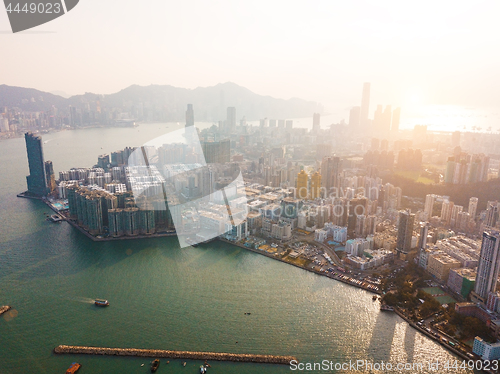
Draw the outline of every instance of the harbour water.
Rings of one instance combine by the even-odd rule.
[[[416,331],[395,314],[380,312],[370,293],[230,245],[218,242],[180,249],[176,237],[128,241],[93,242],[66,223],[54,224],[44,220],[49,209],[40,201],[17,198],[16,194],[26,189],[25,177],[28,172],[24,138],[0,141],[0,161],[3,171],[0,175],[0,305],[11,305],[16,312],[0,316],[0,373],[13,374],[29,372],[44,373],[63,373],[73,360],[82,363],[81,373],[149,373],[148,359],[126,357],[58,356],[51,352],[58,344],[112,347],[121,347],[286,355],[293,355],[303,362],[333,361],[339,363],[360,360],[371,362],[423,363],[427,373],[427,362],[440,362],[440,374],[446,360],[459,360],[442,347]],[[168,124],[143,124],[136,128],[74,130],[50,134],[43,136],[45,159],[53,161],[56,172],[74,167],[88,167],[96,163],[98,155],[128,146],[136,146],[164,133]],[[241,363],[211,362],[210,373],[288,373],[290,367]],[[168,366],[164,360],[157,373],[197,373],[201,362],[188,362],[185,368],[180,361],[171,360]],[[97,308],[91,303],[93,298],[105,298],[111,302],[108,308]]]

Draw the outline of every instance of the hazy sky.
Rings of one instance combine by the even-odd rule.
[[[429,104],[454,104],[476,106],[499,106],[497,95],[500,79],[500,2],[496,0],[478,2],[466,1],[271,1],[244,1],[80,0],[79,4],[66,15],[34,29],[17,34],[11,34],[6,11],[0,9],[0,84],[31,87],[47,91],[61,90],[73,95],[85,92],[113,93],[129,85],[169,84],[180,87],[193,88],[231,81],[260,94],[283,98],[297,97],[321,102],[327,109],[359,105],[363,81],[372,82],[372,104],[407,105],[410,101]]]

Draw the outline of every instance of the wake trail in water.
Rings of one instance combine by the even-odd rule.
[[[82,297],[71,297],[66,299],[77,302],[93,304],[94,302],[94,300],[90,298]]]

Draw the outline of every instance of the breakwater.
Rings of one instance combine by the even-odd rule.
[[[97,347],[77,346],[59,345],[54,349],[54,353],[59,354],[80,354],[99,355],[122,356],[148,357],[157,358],[185,359],[198,360],[226,361],[276,364],[289,365],[292,360],[298,360],[293,356],[260,355],[254,354],[240,354],[228,353],[206,352],[180,351],[170,350],[143,349],[127,348],[109,348]]]
[[[11,309],[11,306],[1,306],[0,309],[0,315],[4,314],[5,313]]]

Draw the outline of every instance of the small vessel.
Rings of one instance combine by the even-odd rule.
[[[247,315],[251,315],[251,313],[250,312],[246,312],[243,314]]]
[[[66,374],[73,374],[77,372],[81,367],[81,364],[77,363],[78,362],[73,362],[70,367],[66,370]]]
[[[380,310],[383,311],[394,311],[394,308],[391,306],[384,304],[380,306]]]
[[[156,372],[160,364],[160,360],[158,359],[156,359],[152,362],[151,367],[151,372]]]
[[[203,365],[201,366],[200,367],[200,373],[203,374],[207,372],[207,370]]]
[[[186,366],[186,362],[183,362],[182,366],[183,365],[184,368]]]
[[[98,306],[102,307],[109,306],[109,304],[108,300],[99,299],[95,299],[94,303],[97,307]]]
[[[58,223],[62,221],[62,219],[59,215],[55,214],[53,215],[52,215],[48,218],[51,222]]]

